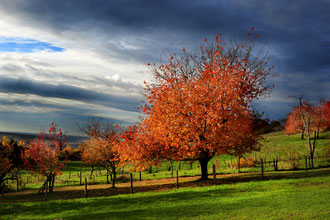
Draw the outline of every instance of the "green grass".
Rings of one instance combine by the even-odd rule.
[[[184,188],[175,190],[159,192],[138,193],[131,195],[121,195],[109,197],[101,197],[95,198],[51,201],[47,203],[43,202],[9,203],[1,204],[1,219],[53,219],[57,218],[70,219],[189,219],[193,218],[198,219],[222,219],[226,218],[239,219],[329,219],[330,209],[330,174],[329,169],[324,169],[321,173],[316,170],[310,171],[310,177],[303,178],[303,171],[289,171],[300,178],[291,178],[275,180],[260,181],[240,182],[233,184],[224,184],[217,186],[213,186],[190,188]]]

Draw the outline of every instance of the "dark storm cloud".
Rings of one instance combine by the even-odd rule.
[[[274,49],[280,51],[281,61],[278,66],[284,65],[287,69],[303,70],[307,71],[325,66],[329,68],[330,53],[328,53],[330,42],[330,17],[328,12],[330,8],[330,1],[258,1],[254,0],[248,1],[221,1],[213,0],[207,1],[203,0],[197,1],[179,1],[169,0],[163,1],[145,0],[141,1],[129,0],[106,1],[98,0],[73,1],[63,0],[52,1],[38,0],[24,1],[20,0],[4,0],[2,6],[3,8],[32,23],[46,28],[50,28],[55,32],[60,34],[66,31],[81,32],[88,30],[102,33],[101,35],[104,40],[117,36],[124,38],[132,35],[137,36],[157,36],[160,41],[155,43],[152,47],[147,43],[140,42],[144,48],[133,50],[120,47],[115,43],[107,42],[99,43],[104,45],[100,52],[107,54],[112,52],[122,59],[137,60],[148,62],[159,58],[156,51],[165,45],[171,49],[171,44],[177,46],[175,40],[183,46],[188,46],[206,36],[212,37],[217,33],[222,32],[225,36],[230,37],[247,32],[251,26],[255,26],[257,31],[263,36],[258,41],[262,42],[267,41]],[[168,33],[176,34],[176,39],[168,39]]]
[[[111,107],[128,111],[132,111],[136,112],[140,102],[137,97],[125,97],[117,95],[100,93],[68,85],[61,84],[57,85],[42,82],[42,83],[39,82],[21,78],[19,79],[11,78],[3,76],[0,76],[0,92],[7,93],[32,94],[44,97],[61,98],[71,100],[76,100],[85,102],[89,103],[93,103],[109,107]]]
[[[329,100],[330,52],[330,1],[325,0],[315,1],[304,0],[294,1],[281,0],[277,1],[247,0],[226,1],[208,0],[185,1],[163,0],[114,0],[110,1],[102,0],[77,1],[61,0],[54,1],[48,0],[4,0],[0,6],[6,12],[14,15],[27,25],[48,30],[65,37],[67,32],[74,33],[73,36],[85,38],[89,48],[107,58],[116,57],[116,61],[145,63],[158,61],[160,55],[165,55],[164,50],[175,51],[183,46],[193,48],[199,45],[204,37],[213,38],[215,34],[222,33],[225,38],[245,35],[252,25],[260,36],[255,42],[262,44],[266,41],[271,48],[271,62],[275,65],[277,73],[282,76],[279,80],[275,80],[275,93],[280,95],[273,105],[264,106],[264,111],[269,110],[272,114],[277,115],[276,111],[287,111],[288,104],[284,101],[289,95],[299,95],[304,94],[314,100],[322,96]],[[38,89],[33,87],[35,82],[26,82],[23,78],[22,88],[28,91],[52,97],[61,97],[86,101],[93,100],[113,106],[131,110],[136,108],[138,102],[132,99],[106,95],[63,85],[49,85],[50,91],[41,85]],[[119,39],[128,42],[138,48],[131,48],[119,43]],[[112,84],[96,77],[95,81]],[[6,91],[14,90],[14,87],[6,87]]]
[[[208,37],[212,37],[219,32],[226,33],[227,36],[247,31],[253,24],[246,16],[244,11],[236,8],[229,1],[228,3],[216,1],[155,1],[151,0],[141,1],[128,0],[121,1],[69,1],[65,0],[55,1],[33,0],[28,2],[17,0],[12,1],[6,0],[2,6],[7,11],[9,11],[19,17],[29,25],[38,26],[64,36],[67,32],[76,33],[81,37],[84,35],[90,35],[95,42],[91,43],[90,49],[102,54],[106,57],[115,57],[118,59],[141,62],[157,62],[164,51],[168,50],[172,51],[184,47],[194,47],[200,43],[203,38]],[[129,43],[136,44],[140,49],[133,49],[122,47],[117,41],[111,42],[114,39],[124,39],[128,38]]]
[[[75,1],[61,0],[56,1],[34,0],[29,1],[15,0],[4,0],[4,7],[9,10],[18,11],[23,15],[33,19],[37,22],[49,24],[56,29],[68,29],[75,30],[79,25],[83,27],[96,25],[95,23],[101,27],[114,26],[118,29],[129,29],[133,31],[149,31],[154,28],[179,29],[192,29],[207,30],[215,26],[218,27],[229,22],[228,20],[223,20],[223,18],[229,18],[234,19],[231,13],[232,8],[230,3],[226,4],[222,3],[220,8],[219,1],[178,1],[170,0],[162,1],[146,0],[142,1],[128,0],[116,0],[112,1],[96,0]],[[239,20],[240,15],[237,10],[237,18],[234,20]]]

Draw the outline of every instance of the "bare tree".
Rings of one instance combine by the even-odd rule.
[[[312,127],[312,122],[315,121],[315,116],[320,118],[320,115],[317,115],[315,109],[316,109],[313,105],[306,101],[303,101],[303,97],[301,96],[299,97],[295,97],[299,100],[299,104],[298,108],[300,113],[300,115],[304,128],[305,136],[308,144],[309,156],[309,164],[310,168],[314,168],[314,154],[317,143],[317,139],[318,135],[317,134],[317,130],[311,129],[313,128]],[[312,139],[311,134],[313,131],[314,130],[314,135]]]

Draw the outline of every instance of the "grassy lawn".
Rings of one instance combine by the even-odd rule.
[[[194,187],[189,187],[167,191],[162,191],[138,193],[131,195],[120,195],[108,197],[101,197],[84,199],[58,200],[47,202],[1,203],[1,219],[53,219],[57,218],[70,219],[189,219],[193,218],[198,219],[221,219],[225,218],[242,219],[313,219],[317,218],[322,219],[328,219],[330,212],[330,169],[326,169],[310,171],[310,176],[305,178],[302,171],[282,171],[283,176],[286,173],[294,176],[292,178],[278,179],[262,181],[254,180],[246,182],[229,183],[216,186]]]
[[[327,219],[330,213],[330,168],[322,168],[330,166],[330,160],[325,155],[330,146],[330,132],[321,133],[318,142],[315,158],[315,166],[323,169],[308,170],[308,178],[304,174],[304,156],[307,152],[307,143],[298,135],[288,136],[279,131],[265,135],[260,152],[248,155],[257,161],[254,167],[242,167],[240,175],[232,164],[236,163],[236,158],[226,155],[215,157],[209,162],[209,172],[212,173],[212,165],[216,164],[218,176],[218,186],[212,186],[213,181],[199,182],[200,169],[197,161],[191,165],[187,162],[173,162],[175,172],[180,166],[180,189],[176,189],[175,178],[171,178],[172,172],[168,169],[171,163],[165,162],[153,168],[151,174],[147,170],[142,172],[142,182],[138,181],[140,173],[134,172],[134,187],[135,194],[129,195],[129,184],[125,178],[118,181],[117,188],[113,189],[106,182],[106,171],[99,169],[94,172],[93,178],[88,180],[90,198],[84,198],[83,186],[79,186],[78,172],[82,171],[83,178],[88,177],[90,173],[89,168],[84,166],[82,162],[72,161],[68,162],[63,174],[56,179],[55,192],[49,195],[49,203],[42,202],[44,195],[37,195],[35,191],[42,185],[42,177],[32,176],[29,172],[23,171],[21,177],[25,183],[22,192],[5,194],[5,199],[0,202],[0,219],[54,219],[58,218],[69,219],[181,219],[222,219],[226,218],[241,219],[312,219],[316,218]],[[276,157],[280,158],[279,167],[280,171],[275,172],[271,163],[265,163],[265,181],[260,181],[260,166],[258,162],[261,158],[270,162]],[[119,172],[119,176],[128,174],[131,167],[127,166]],[[9,181],[8,185],[14,190],[16,185],[16,181]],[[288,171],[294,167],[297,171]]]

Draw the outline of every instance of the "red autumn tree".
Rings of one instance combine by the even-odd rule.
[[[23,142],[18,142],[12,139],[10,140],[5,136],[1,139],[0,146],[0,190],[2,190],[2,183],[8,179],[12,179],[15,178],[11,175],[9,175],[14,169],[21,168],[23,164],[23,162],[22,157],[24,148],[23,147]]]
[[[324,126],[325,130],[330,130],[330,101],[329,101],[325,103],[324,103],[321,108],[322,108],[323,115],[324,121]]]
[[[286,130],[292,129],[293,133],[298,130],[296,127],[302,125],[304,134],[306,136],[308,147],[310,168],[313,168],[313,162],[315,149],[317,145],[317,139],[319,136],[319,132],[324,130],[327,128],[329,119],[328,120],[327,110],[328,112],[327,106],[323,98],[318,105],[314,105],[307,101],[303,101],[303,97],[298,97],[299,102],[298,106],[294,108],[293,112],[290,114],[296,114],[295,120],[288,120],[286,124]],[[313,132],[314,134],[312,138]]]
[[[140,107],[145,114],[137,125],[130,127],[123,137],[124,141],[121,155],[123,160],[129,160],[137,162],[141,168],[152,161],[157,163],[160,159],[176,160],[191,159],[200,161],[202,175],[202,179],[208,179],[207,166],[210,159],[216,154],[232,153],[235,149],[241,153],[251,150],[250,144],[242,144],[246,138],[256,139],[256,135],[250,135],[249,129],[252,122],[250,106],[251,102],[263,94],[269,91],[270,87],[265,85],[266,78],[270,75],[271,68],[268,67],[268,59],[263,50],[254,51],[254,44],[251,36],[252,28],[247,39],[240,41],[233,40],[228,45],[222,40],[221,35],[217,36],[214,43],[204,43],[201,47],[199,53],[190,53],[183,48],[183,56],[172,55],[168,60],[168,64],[158,66],[154,65],[149,65],[154,75],[153,82],[146,85],[146,104]],[[256,143],[254,140],[249,143]]]
[[[302,112],[306,115],[306,119],[309,122],[305,121],[309,128],[309,133],[316,131],[317,138],[319,136],[319,132],[329,129],[329,107],[329,100],[326,104],[322,98],[318,105],[313,105],[308,102],[302,102],[301,106],[299,105],[293,108],[292,112],[289,115],[285,125],[285,134],[294,134],[301,133],[303,139],[305,133],[305,127],[301,112]]]
[[[96,159],[94,155],[96,155],[96,152],[94,152],[96,148],[92,145],[96,144],[91,140],[90,139],[86,140],[80,145],[79,144],[79,148],[82,153],[81,154],[81,159],[84,163],[86,165],[89,167],[91,172],[90,173],[89,177],[91,180],[94,171],[96,167],[99,167],[99,163]]]
[[[313,130],[316,130],[317,134],[317,137],[319,137],[319,132],[322,131],[328,130],[330,126],[330,101],[327,102],[327,104],[323,98],[322,98],[319,103],[318,105],[314,106],[313,113],[313,117],[312,122],[311,122],[313,126]]]
[[[304,127],[301,119],[300,112],[298,107],[295,107],[291,113],[289,115],[286,122],[285,127],[285,133],[289,135],[294,134],[301,133],[301,137],[303,140],[304,136]]]
[[[117,150],[117,146],[119,142],[118,135],[120,130],[119,126],[109,122],[105,122],[101,120],[92,120],[88,125],[86,131],[85,131],[88,136],[88,138],[82,146],[83,151],[82,154],[82,160],[91,167],[91,176],[95,167],[99,166],[105,168],[108,172],[112,174],[112,186],[115,187],[116,176],[119,163],[119,156]]]
[[[45,135],[42,131],[39,137],[32,141],[25,151],[24,159],[24,163],[27,168],[34,173],[38,173],[46,177],[46,181],[42,188],[47,187],[47,183],[49,188],[49,192],[53,192],[54,185],[55,181],[55,176],[61,173],[61,171],[64,167],[65,163],[64,161],[60,161],[61,147],[63,146],[65,139],[61,130],[62,129],[57,129],[57,125],[53,122],[50,127],[48,134],[49,135]]]

